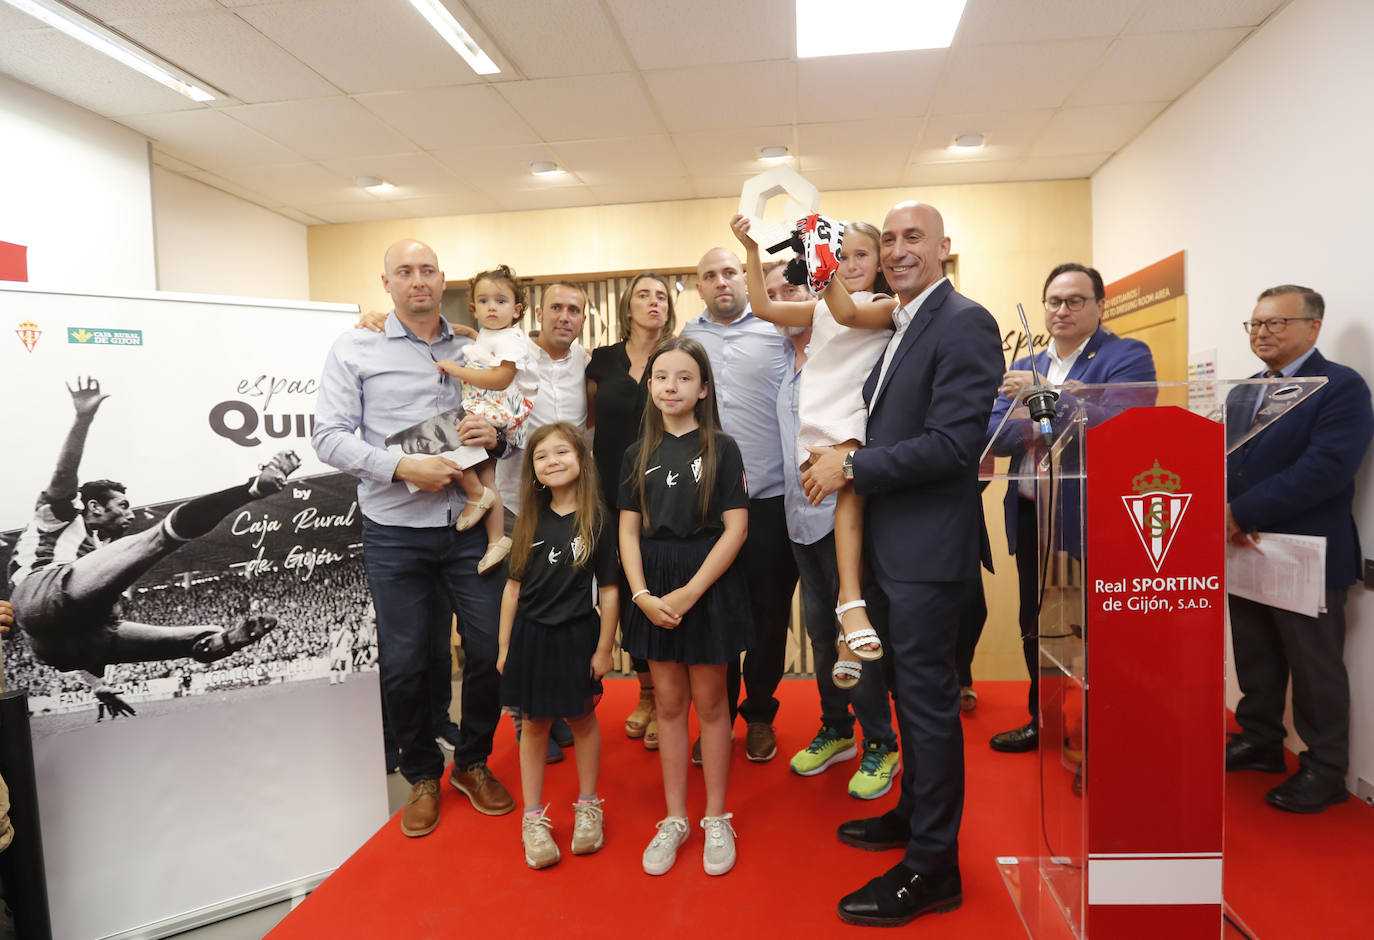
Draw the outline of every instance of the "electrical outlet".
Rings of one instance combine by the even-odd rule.
[[[1374,784],[1362,777],[1356,780],[1356,793],[1357,797],[1374,806]]]

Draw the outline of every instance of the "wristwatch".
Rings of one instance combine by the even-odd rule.
[[[844,478],[848,481],[853,481],[854,477],[854,471],[853,462],[855,451],[851,450],[845,456],[842,466],[842,471]]]

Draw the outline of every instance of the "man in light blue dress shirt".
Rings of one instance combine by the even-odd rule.
[[[312,443],[323,462],[359,477],[358,502],[363,515],[364,558],[377,616],[381,681],[388,720],[401,752],[400,770],[413,787],[400,819],[404,835],[421,837],[436,828],[439,817],[439,779],[445,762],[432,734],[430,694],[436,649],[446,647],[448,617],[435,617],[436,610],[458,612],[466,657],[463,676],[461,729],[450,780],[483,813],[500,816],[514,808],[513,798],[485,767],[499,714],[496,660],[501,578],[477,575],[476,566],[487,545],[481,526],[459,533],[453,526],[465,504],[458,466],[444,456],[388,452],[384,441],[396,432],[461,406],[462,385],[437,371],[436,361],[453,358],[469,340],[455,335],[439,312],[445,281],[433,250],[418,241],[404,240],[387,249],[383,282],[395,305],[381,333],[352,329],[335,340],[322,371]],[[504,448],[496,429],[480,417],[468,416],[457,426],[461,442],[498,452]]]
[[[751,761],[769,761],[776,753],[776,738],[772,727],[779,703],[774,695],[783,674],[787,631],[798,573],[790,551],[783,500],[783,456],[777,412],[777,396],[786,368],[783,337],[770,324],[754,316],[749,308],[743,265],[731,250],[715,247],[697,263],[697,289],[706,305],[706,312],[683,327],[682,335],[699,341],[708,353],[716,385],[715,392],[724,431],[736,440],[744,460],[750,500],[748,537],[740,556],[750,583],[756,642],[742,665],[747,696],[737,709],[747,722],[746,755]],[[733,718],[741,680],[732,666],[727,678]]]

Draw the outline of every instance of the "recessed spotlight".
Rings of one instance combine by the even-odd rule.
[[[355,177],[355,183],[361,188],[373,194],[382,194],[394,191],[397,187],[378,176],[365,175]]]
[[[981,149],[985,142],[984,134],[978,133],[966,133],[956,137],[950,145],[950,149],[960,151],[967,151]]]
[[[795,0],[797,56],[801,58],[910,50],[947,48],[951,43],[960,21],[967,0],[845,0],[842,15],[837,16],[834,0]]]
[[[539,176],[555,176],[564,174],[566,171],[553,161],[548,161],[542,160],[532,162],[530,165],[532,175]]]
[[[790,152],[788,147],[783,145],[769,145],[761,148],[759,154],[759,158],[764,161],[780,161],[787,160],[790,156]]]

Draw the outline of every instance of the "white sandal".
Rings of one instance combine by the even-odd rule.
[[[836,688],[843,690],[849,690],[857,687],[862,675],[863,664],[852,660],[838,659],[832,668],[832,681]]]
[[[470,501],[465,507],[455,524],[455,528],[459,531],[465,531],[473,527],[482,519],[495,503],[496,494],[491,488],[485,488],[480,499],[475,502]]]
[[[866,608],[866,602],[862,599],[843,604],[836,608],[835,612],[842,636],[845,643],[857,658],[866,661],[875,661],[883,658],[883,650],[877,632],[870,626],[851,631],[845,631],[843,624],[843,615],[853,609]],[[866,650],[858,647],[870,642],[878,642],[877,650]]]

